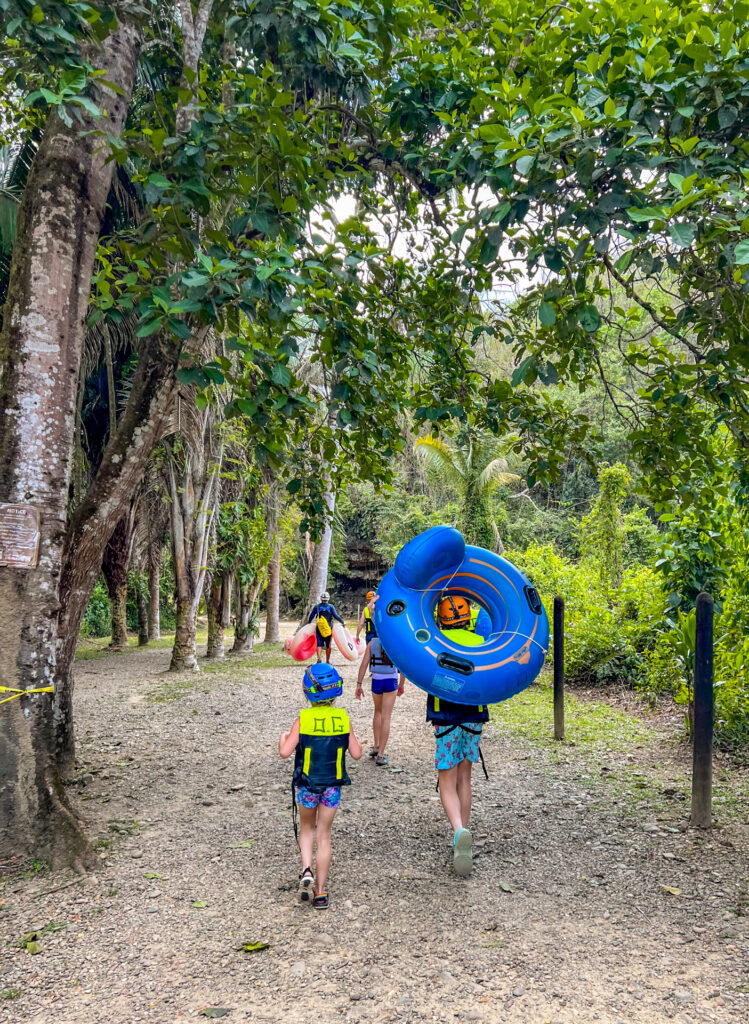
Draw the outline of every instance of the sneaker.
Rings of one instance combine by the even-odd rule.
[[[300,902],[310,902],[312,898],[314,890],[314,877],[311,868],[307,868],[299,875],[298,896]]]
[[[470,831],[466,828],[460,828],[455,834],[453,840],[453,867],[456,874],[463,877],[467,877],[471,874],[473,865],[472,848],[472,836]]]

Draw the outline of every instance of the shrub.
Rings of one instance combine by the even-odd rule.
[[[555,595],[565,599],[565,677],[571,685],[601,685],[616,683],[634,687],[645,670],[644,650],[654,641],[656,623],[662,615],[664,597],[659,577],[652,569],[637,565],[625,571],[620,588],[610,590],[609,580],[602,580],[599,565],[590,560],[575,564],[563,558],[548,545],[534,545],[522,552],[512,552],[507,556],[524,571],[537,587],[549,614]]]
[[[109,636],[111,631],[111,604],[104,582],[100,578],[96,584],[85,613],[81,628],[81,636],[97,638]]]

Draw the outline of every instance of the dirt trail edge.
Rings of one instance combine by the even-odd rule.
[[[527,752],[490,725],[483,744],[490,780],[475,772],[473,823],[478,856],[472,878],[461,881],[449,872],[449,835],[434,788],[433,737],[424,720],[424,695],[411,685],[396,705],[388,769],[366,760],[350,766],[352,780],[335,825],[330,910],[317,912],[295,901],[298,866],[289,808],[291,765],[277,757],[277,738],[300,708],[301,670],[277,651],[212,667],[196,677],[165,674],[170,652],[158,649],[83,662],[77,668],[77,715],[81,777],[72,788],[76,804],[103,856],[99,874],[83,883],[45,874],[8,880],[0,893],[0,1020],[56,1024],[134,1024],[224,1017],[233,1022],[485,1021],[530,1024],[600,1021],[604,1024],[736,1022],[749,1018],[748,940],[743,831],[715,833],[709,842],[649,822],[627,823],[615,807],[596,809],[564,765],[555,777],[528,762]],[[371,699],[353,701],[355,667],[338,662],[346,682],[345,703],[361,740],[370,741]],[[17,943],[36,931],[37,953]],[[254,953],[241,948],[254,942],[268,944]]]

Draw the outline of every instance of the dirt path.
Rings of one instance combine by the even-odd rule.
[[[472,878],[460,881],[448,871],[449,835],[434,789],[433,740],[424,720],[424,696],[412,686],[395,710],[390,771],[364,761],[351,767],[352,781],[336,823],[330,911],[320,913],[295,903],[297,862],[290,817],[290,764],[277,758],[276,742],[300,706],[300,672],[276,652],[258,657],[270,667],[233,661],[196,679],[165,675],[170,652],[159,650],[79,663],[77,709],[79,756],[86,778],[75,786],[77,805],[105,855],[97,878],[44,894],[67,880],[43,874],[8,882],[0,893],[1,989],[20,989],[18,998],[0,1000],[0,1020],[56,1024],[130,1024],[198,1019],[205,1007],[229,1008],[227,1022],[483,1021],[630,1024],[737,1022],[749,1016],[749,918],[741,915],[747,834],[737,827],[714,833],[710,842],[654,822],[626,823],[615,806],[597,810],[566,766],[554,777],[529,761],[527,751],[490,727],[483,745],[491,780],[476,777],[474,827],[479,855]],[[6,943],[53,922],[63,927],[40,936],[37,956]],[[369,739],[370,708],[346,701],[359,737]],[[253,954],[236,950],[241,943],[263,941],[270,948]],[[351,697],[355,669],[341,665]]]

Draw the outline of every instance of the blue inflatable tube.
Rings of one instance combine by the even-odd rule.
[[[383,646],[404,676],[428,693],[445,700],[472,705],[497,703],[516,694],[531,684],[542,668],[549,645],[549,622],[539,596],[526,577],[507,560],[487,550],[466,545],[460,532],[448,526],[436,526],[411,539],[398,554],[393,567],[378,586],[373,618]],[[482,609],[476,631],[486,642],[476,646],[462,646],[440,631],[435,620],[436,605],[445,592],[461,595]]]

